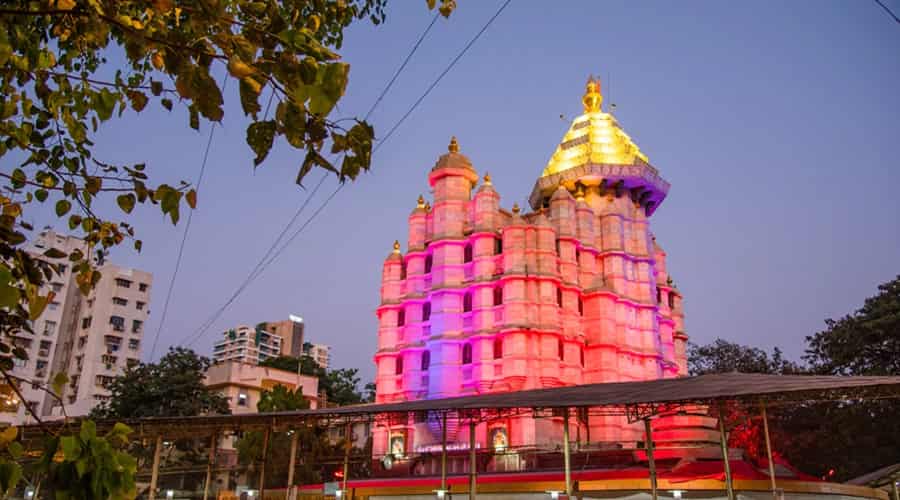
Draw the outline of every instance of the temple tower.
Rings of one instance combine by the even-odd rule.
[[[669,186],[611,114],[603,111],[599,80],[589,79],[582,101],[583,113],[576,117],[536,182],[529,199],[531,211],[526,213],[516,204],[505,210],[488,174],[482,182],[455,137],[428,174],[432,201],[420,196],[410,216],[406,253],[397,242],[383,264],[376,382],[378,403],[580,384],[645,380],[686,375],[686,340],[682,298],[667,272],[666,254],[651,233],[649,219],[667,195]],[[517,417],[480,425],[476,437],[480,443],[534,444],[559,442],[562,431],[561,418]],[[439,444],[440,429],[427,414],[414,420],[392,422],[375,430],[374,453],[398,456]],[[594,416],[571,423],[593,440],[633,444],[642,439],[642,431],[619,418]],[[449,441],[463,445],[469,436],[449,428]],[[685,420],[670,427],[681,437],[678,427],[697,422]]]

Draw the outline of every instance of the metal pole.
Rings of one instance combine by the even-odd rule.
[[[206,473],[206,478],[204,484],[203,500],[207,500],[212,478],[212,469],[215,459],[217,444],[217,433],[213,431],[208,457],[208,461]]]
[[[651,489],[651,495],[653,500],[657,500],[658,496],[657,473],[654,455],[654,450],[655,446],[653,442],[651,424],[649,418],[644,418],[644,424],[645,430],[646,448],[649,466],[650,481]]]
[[[564,411],[563,445],[564,457],[564,472],[566,493],[567,497],[571,497],[572,493],[571,466],[569,440],[569,408],[565,408]]]
[[[346,423],[345,437],[346,441],[343,468],[343,480],[342,489],[345,495],[348,493],[347,488],[349,472],[349,460],[352,443],[352,430],[350,422]]]
[[[470,454],[469,460],[470,462],[470,486],[469,499],[472,500],[476,499],[477,487],[477,470],[476,441],[475,443],[476,435],[476,424],[473,419],[469,424]]]
[[[728,453],[727,437],[724,420],[725,406],[724,402],[720,402],[718,420],[720,435],[720,443],[723,459],[725,475],[726,491],[729,500],[735,500],[735,496],[733,486]]]
[[[289,498],[293,498],[291,495],[294,487],[293,482],[294,478],[296,457],[299,437],[299,432],[295,429],[291,431],[292,433],[290,450],[289,466],[287,479],[287,483],[289,495]]]
[[[775,472],[768,424],[767,411],[766,405],[764,399],[760,403],[763,424],[765,441],[768,464],[771,486],[773,497],[777,500],[778,497],[777,492]]]
[[[900,490],[898,490],[898,478],[894,477],[890,478],[892,485],[892,489],[894,500],[900,500]]]
[[[151,476],[151,481],[148,496],[149,500],[155,500],[156,496],[156,492],[159,473],[159,467],[161,455],[162,443],[162,436],[158,435],[156,439],[154,453]]]
[[[265,472],[267,461],[268,447],[271,431],[271,427],[267,427],[264,434],[262,457],[259,478],[259,498],[263,500],[265,491]]]
[[[446,492],[447,486],[447,476],[446,478],[447,468],[447,417],[446,412],[442,412],[441,417],[441,435],[442,443],[441,466],[441,490]]]

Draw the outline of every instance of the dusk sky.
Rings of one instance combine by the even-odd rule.
[[[206,356],[227,327],[303,316],[309,341],[331,344],[334,367],[359,367],[364,382],[373,378],[381,265],[396,238],[405,244],[408,216],[419,194],[428,195],[427,173],[454,134],[480,174],[490,171],[504,207],[522,204],[580,106],[585,81],[592,72],[603,79],[605,103],[615,102],[618,121],[673,187],[651,220],[651,228],[668,254],[669,269],[685,298],[687,332],[693,342],[706,343],[719,338],[767,348],[780,345],[791,358],[802,356],[804,337],[822,328],[824,319],[850,313],[900,270],[900,27],[874,1],[663,2],[514,0],[476,44],[375,155],[371,171],[345,187],[284,253],[227,309],[194,347]],[[189,337],[225,301],[255,265],[323,173],[314,170],[303,189],[293,183],[303,154],[281,141],[256,173],[244,137],[246,124],[232,84],[223,126],[217,129],[170,309],[154,358]],[[155,104],[142,113],[106,123],[96,138],[100,157],[111,162],[146,162],[152,179],[161,182],[196,181],[209,129],[190,130],[184,108],[168,114]],[[364,115],[432,17],[423,0],[392,0],[383,26],[360,22],[349,30],[341,52],[351,65],[350,86],[334,118]],[[462,0],[450,19],[439,21],[372,117],[377,135],[383,136],[503,2]],[[155,207],[138,210],[133,220],[145,242],[143,254],[117,249],[112,260],[154,273],[151,322],[146,329],[144,358],[149,360],[184,225],[172,227]],[[299,219],[305,220],[337,184],[332,176]],[[36,224],[64,225],[50,218],[38,218]],[[883,0],[898,11],[900,0]]]

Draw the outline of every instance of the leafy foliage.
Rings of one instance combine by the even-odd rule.
[[[260,363],[260,366],[266,366],[302,374],[319,378],[319,392],[325,394],[327,404],[338,406],[363,403],[374,400],[374,388],[367,385],[364,389],[365,393],[359,389],[361,381],[356,368],[348,369],[325,370],[318,365],[312,357],[304,355],[299,357],[283,356],[268,359]]]
[[[68,499],[79,500],[84,499],[107,498],[111,500],[134,498],[136,494],[135,477],[137,466],[136,460],[125,451],[129,441],[130,428],[118,422],[105,436],[98,436],[94,422],[85,419],[81,426],[80,432],[49,439],[37,468],[46,476],[46,492],[58,499]],[[61,451],[62,457],[57,459]]]
[[[808,337],[805,360],[810,366],[803,366],[785,359],[777,349],[770,355],[760,349],[718,340],[707,346],[690,346],[690,372],[696,374],[734,371],[783,374],[806,373],[837,375],[900,375],[900,276],[878,287],[880,293],[865,300],[862,308],[838,320],[826,319],[826,329]],[[850,398],[841,401],[800,404],[772,408],[769,412],[772,441],[776,451],[801,470],[825,478],[833,471],[832,479],[845,480],[897,462],[896,450],[900,448],[900,435],[896,431],[896,415],[900,414],[900,400],[857,400]],[[761,425],[749,412],[730,408],[727,416],[732,428],[730,442],[749,451],[752,456],[763,457]]]
[[[179,347],[173,348],[156,363],[143,363],[127,368],[124,374],[115,378],[109,387],[110,399],[94,409],[92,416],[103,418],[129,418],[171,416],[192,416],[206,414],[230,414],[227,398],[216,392],[208,390],[204,385],[204,374],[211,364],[210,359],[198,355],[192,350]]]
[[[726,341],[722,339],[716,339],[712,344],[702,345],[690,344],[688,357],[689,371],[690,375],[699,375],[711,373],[722,373],[734,371],[744,373],[789,374],[801,373],[802,369],[798,364],[784,358],[780,349],[775,347],[771,355],[761,349],[742,345]]]

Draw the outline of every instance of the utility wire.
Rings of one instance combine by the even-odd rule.
[[[328,196],[325,201],[300,227],[274,255],[271,254],[278,246],[284,236],[299,217],[305,208],[320,188],[328,174],[324,171],[322,176],[311,193],[307,197],[291,218],[254,268],[224,304],[218,309],[196,330],[192,334],[188,346],[193,345],[215,322],[242,292],[256,279],[313,220],[339,191],[344,184],[340,184],[337,189]],[[368,119],[385,97],[435,24],[441,14],[437,13],[417,40],[401,64],[395,72],[366,114],[364,120]],[[268,104],[271,105],[271,97]]]
[[[900,24],[900,17],[897,16],[894,12],[880,0],[874,0],[880,7],[886,11],[889,16],[893,18],[893,20],[899,24]]]
[[[186,243],[191,225],[194,211],[192,208],[188,213],[187,219],[177,255],[172,278],[170,281],[163,310],[157,330],[152,345],[149,359],[153,359],[160,335],[165,323],[169,307],[170,301],[180,268]],[[204,175],[210,151],[213,138],[217,123],[213,122],[209,134],[205,150],[203,154],[197,182],[195,190],[199,192]],[[229,80],[227,72],[222,85],[222,93],[224,94],[226,88]]]
[[[409,109],[381,140],[374,150],[375,152],[384,144],[430,93],[466,53],[504,10],[510,4],[512,0],[506,0],[475,36],[469,41],[459,53],[436,79],[432,83],[427,89],[414,103]]]
[[[390,130],[389,132],[372,151],[377,151],[390,137],[428,95],[449,72],[511,2],[513,0],[506,0],[475,36],[471,39],[444,70],[439,75],[394,126]],[[280,255],[324,209],[346,184],[342,183],[322,202],[316,210],[269,259],[250,280],[251,281],[257,277],[271,264],[277,259]],[[221,308],[204,326],[196,331],[189,345],[193,345],[227,307],[227,305]],[[413,50],[417,48],[422,39],[419,40]],[[406,65],[406,60],[401,68]]]

